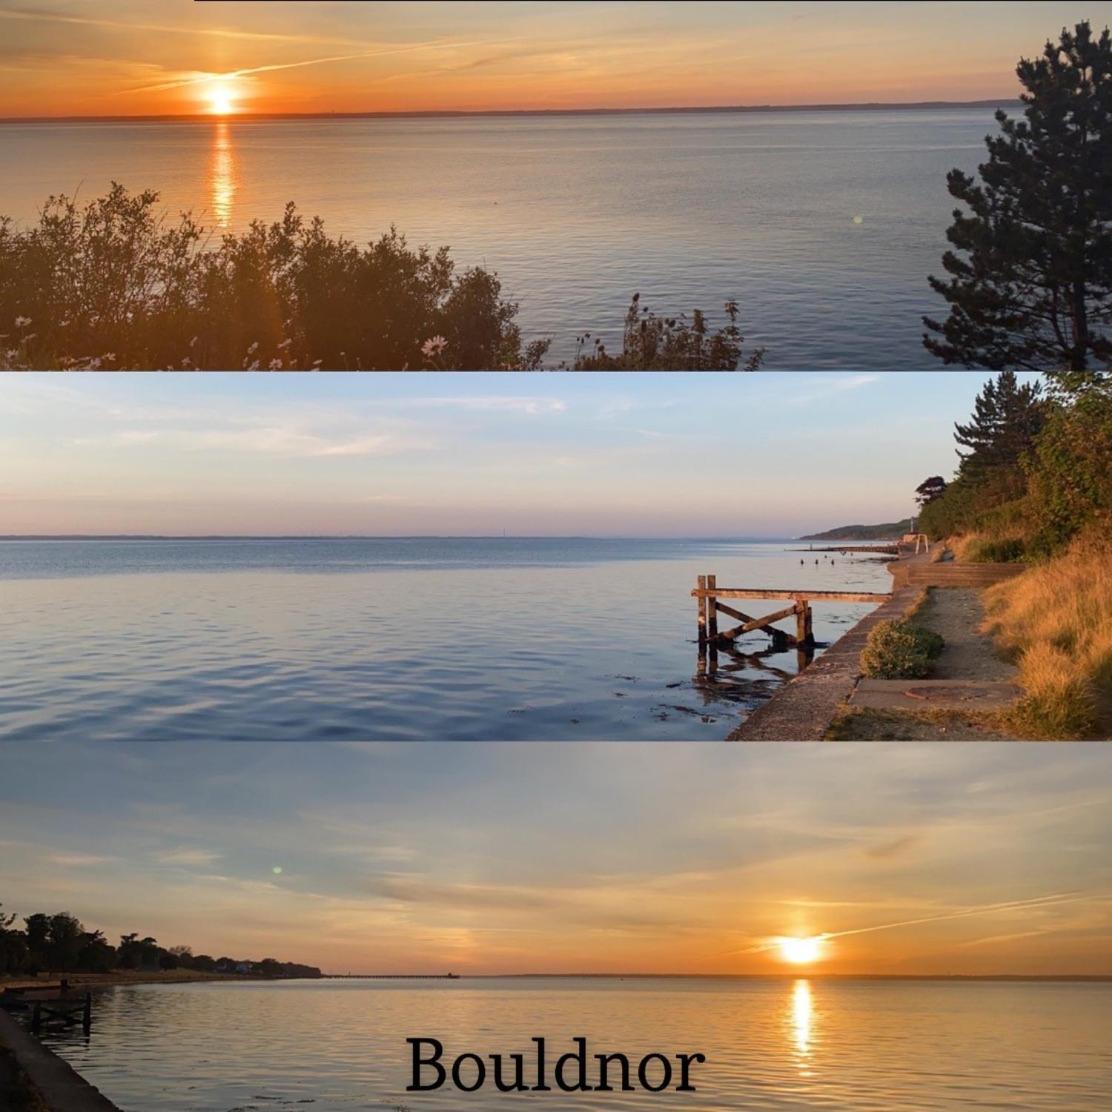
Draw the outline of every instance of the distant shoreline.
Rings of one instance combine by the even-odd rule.
[[[397,980],[405,979],[424,980],[561,979],[598,980],[675,980],[680,979],[739,980],[894,981],[999,982],[1061,982],[1112,983],[1112,974],[901,974],[827,973],[810,970],[761,973],[543,973],[457,974],[450,978],[443,974],[324,974],[318,979]]]
[[[968,101],[944,101],[827,103],[791,105],[748,105],[637,107],[459,110],[282,113],[178,114],[84,115],[0,117],[0,124],[55,123],[156,123],[267,122],[308,120],[508,118],[528,117],[728,114],[850,111],[928,110],[1001,107],[1018,107],[1022,102],[1015,96]]]

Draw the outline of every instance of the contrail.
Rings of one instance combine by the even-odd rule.
[[[223,79],[235,79],[256,74],[346,61],[407,54],[429,49],[458,48],[486,45],[480,41],[431,40],[397,47],[384,48],[343,55],[337,55],[285,63],[278,63],[215,73],[198,73],[171,81],[127,89],[126,93],[138,93],[162,91]]]
[[[1095,898],[1090,894],[1079,892],[1063,893],[1012,901],[968,907],[955,911],[905,920],[821,934],[816,936],[823,940],[894,929],[934,922],[1012,911],[1050,907]],[[731,955],[763,952],[776,948],[777,941],[763,941],[757,946],[725,952]]]
[[[247,31],[222,28],[192,27],[139,23],[130,23],[126,21],[66,15],[59,13],[36,12],[18,9],[0,8],[0,18],[33,22],[43,22],[98,27],[112,30],[141,31],[255,41],[331,44],[336,45],[370,45],[363,41],[355,39]]]

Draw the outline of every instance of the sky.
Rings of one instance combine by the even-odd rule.
[[[68,910],[110,937],[132,931],[213,955],[303,961],[333,972],[600,972],[763,973],[787,971],[776,939],[824,936],[809,972],[912,974],[1112,974],[1112,747],[1088,745],[654,745],[640,753],[629,744],[514,744],[284,745],[174,743],[94,746],[36,743],[5,746],[0,784],[0,899],[13,912]]]
[[[8,375],[0,399],[0,535],[93,533],[312,535],[527,535],[787,537],[847,524],[896,521],[914,512],[913,491],[928,475],[951,476],[957,464],[952,423],[968,418],[987,372],[938,372],[873,374],[762,372],[754,374],[174,374]]]
[[[1112,3],[1019,2],[1001,6],[984,3],[723,3],[543,2],[538,3],[194,2],[190,0],[0,0],[0,116],[183,114],[202,112],[311,112],[472,110],[826,103],[1012,98],[1018,92],[1014,69],[1019,57],[1037,54],[1048,37],[1086,17],[1101,26],[1112,19]]]

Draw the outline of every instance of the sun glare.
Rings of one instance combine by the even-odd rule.
[[[209,113],[216,115],[227,115],[236,112],[236,103],[233,91],[226,83],[215,82],[205,90],[205,97]]]
[[[778,939],[778,947],[782,960],[794,964],[810,964],[820,959],[821,951],[822,937],[786,937]]]

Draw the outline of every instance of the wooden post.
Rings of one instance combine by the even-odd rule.
[[[796,615],[797,633],[796,638],[797,646],[804,646],[806,643],[806,620],[807,604],[805,600],[797,600],[795,611]]]
[[[707,636],[713,643],[718,635],[717,610],[717,599],[713,593],[707,599]],[[713,592],[716,586],[716,575],[707,575],[706,580],[708,590]]]
[[[804,610],[804,644],[809,647],[813,645],[814,640],[813,635],[813,616],[811,606],[806,600],[803,604]]]
[[[701,646],[706,645],[707,633],[707,609],[705,596],[701,594],[697,597],[698,629],[698,641]],[[706,589],[707,583],[705,574],[697,577],[697,586],[700,592]]]

